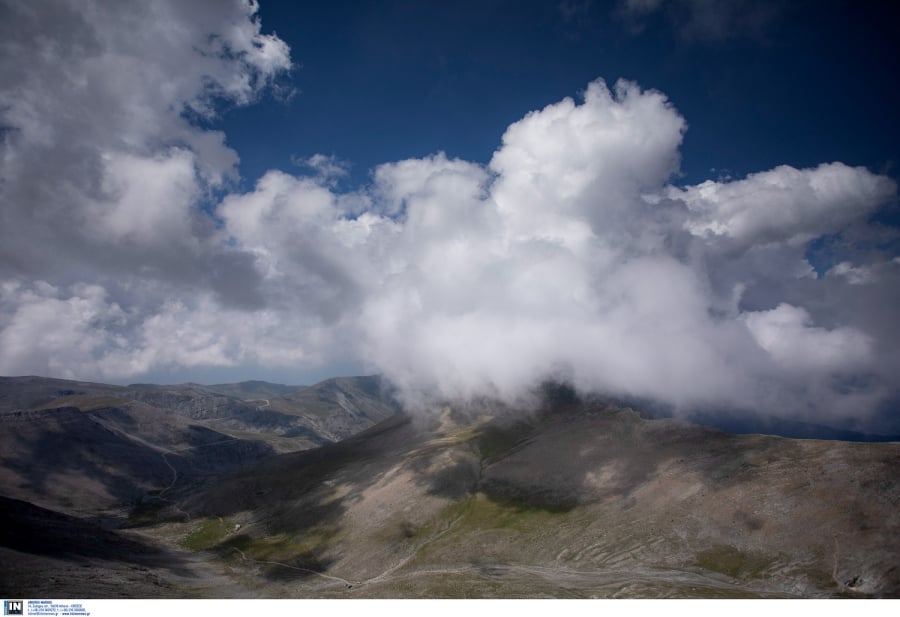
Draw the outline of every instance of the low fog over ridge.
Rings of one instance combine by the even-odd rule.
[[[248,193],[234,191],[237,157],[222,133],[202,128],[221,102],[248,105],[292,66],[288,47],[277,36],[262,34],[254,5],[236,2],[211,26],[204,12],[173,2],[143,8],[146,36],[123,36],[133,9],[62,13],[50,3],[20,11],[2,27],[0,116],[5,127],[0,164],[0,373],[123,381],[166,367],[304,367],[355,361],[388,377],[412,407],[428,400],[491,397],[514,402],[546,378],[572,382],[580,391],[657,400],[676,409],[745,409],[875,431],[897,431],[900,333],[895,309],[900,303],[900,259],[878,248],[897,232],[870,219],[880,206],[896,202],[897,186],[890,178],[835,161],[802,170],[783,165],[738,179],[724,178],[678,187],[679,150],[688,125],[664,94],[628,81],[593,81],[581,95],[545,106],[508,127],[488,166],[440,154],[380,165],[367,186],[348,192],[338,190],[342,162],[326,155],[310,158],[304,175],[268,171]],[[806,257],[813,241],[827,258],[817,273]],[[35,35],[49,22],[59,28],[55,41]],[[100,92],[89,87],[100,73],[108,87]],[[15,60],[27,54],[34,60],[26,69]]]

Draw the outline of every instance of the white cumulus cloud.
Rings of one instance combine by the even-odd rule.
[[[291,67],[287,44],[261,30],[254,2],[157,2],[129,7],[115,1],[9,3],[0,28],[0,112],[5,129],[0,150],[0,372],[117,380],[197,369],[302,370],[347,362],[386,374],[412,406],[437,399],[491,396],[520,401],[543,379],[566,379],[582,391],[654,399],[685,413],[695,409],[746,408],[861,427],[878,425],[899,393],[898,265],[871,240],[887,234],[868,217],[897,196],[893,180],[836,162],[805,170],[782,166],[738,179],[678,187],[679,149],[688,124],[664,94],[627,81],[593,81],[578,100],[569,97],[528,114],[508,127],[489,164],[483,165],[442,154],[386,163],[373,170],[370,184],[347,192],[337,187],[347,164],[323,154],[302,161],[305,173],[266,172],[248,192],[228,192],[238,158],[221,133],[201,128],[195,119],[214,115],[221,106],[249,104]],[[828,234],[835,264],[820,278],[808,259],[809,243]]]
[[[685,202],[691,212],[687,226],[693,234],[730,237],[745,245],[772,242],[804,243],[823,234],[836,232],[849,223],[867,215],[896,194],[896,184],[888,178],[876,175],[863,168],[851,168],[841,163],[821,164],[815,169],[800,170],[784,165],[769,171],[752,174],[745,179],[728,182],[707,181],[699,185],[682,189],[670,188],[668,196]]]

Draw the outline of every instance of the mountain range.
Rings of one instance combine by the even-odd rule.
[[[583,397],[558,384],[541,387],[538,405],[522,410],[488,400],[401,411],[385,381],[375,377],[333,379],[305,388],[255,382],[209,386],[116,386],[26,377],[0,379],[0,412],[2,452],[0,550],[3,594],[33,597],[507,597],[897,597],[900,591],[900,443],[802,439],[760,434],[737,435],[671,418],[652,418],[628,407]]]

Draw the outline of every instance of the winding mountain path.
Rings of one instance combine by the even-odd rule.
[[[307,572],[325,579],[337,582],[349,588],[353,586],[351,582],[343,578],[330,575],[310,569],[274,561],[257,560],[247,557],[242,550],[235,547],[230,547],[239,554],[242,560],[254,563],[261,564],[274,565],[299,571]]]

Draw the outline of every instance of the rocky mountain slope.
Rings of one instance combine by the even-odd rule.
[[[204,493],[186,496],[182,505],[196,520],[229,520],[242,526],[195,547],[211,550],[246,585],[272,595],[326,597],[563,597],[896,596],[900,591],[900,444],[796,440],[760,435],[737,436],[670,420],[643,420],[633,410],[573,403],[547,407],[535,417],[456,417],[448,408],[437,425],[424,428],[409,416],[397,416],[353,438],[315,450],[277,457],[236,475]]]
[[[141,562],[122,562],[120,553],[62,556],[8,545],[3,550],[35,561],[37,571],[68,572],[76,559],[112,576],[126,578],[130,568],[145,568],[159,595],[227,597],[897,597],[900,591],[900,444],[788,439],[762,435],[734,435],[673,420],[642,418],[633,410],[554,394],[534,413],[517,412],[488,402],[413,414],[395,414],[353,437],[312,449],[274,456],[208,477],[203,484],[177,484],[163,491],[168,507],[137,509],[118,537],[160,550],[171,561],[168,569],[144,554]],[[109,595],[109,591],[82,579],[74,596]],[[321,387],[314,399],[339,399],[330,387]],[[34,581],[34,595],[47,595],[47,585]],[[359,403],[342,389],[349,409]],[[121,593],[142,595],[146,588],[136,587]],[[29,513],[30,520],[52,515]]]
[[[376,378],[351,378],[328,381],[309,388],[312,393],[328,390],[334,395],[310,406],[302,397],[303,388],[255,382],[207,387],[195,384],[167,386],[147,385],[117,386],[32,377],[0,378],[0,494],[52,509],[92,516],[117,516],[153,494],[284,452],[300,450],[337,440],[364,429],[397,411],[395,406]],[[353,408],[341,403],[348,397],[356,397]],[[358,396],[364,388],[367,396]]]

